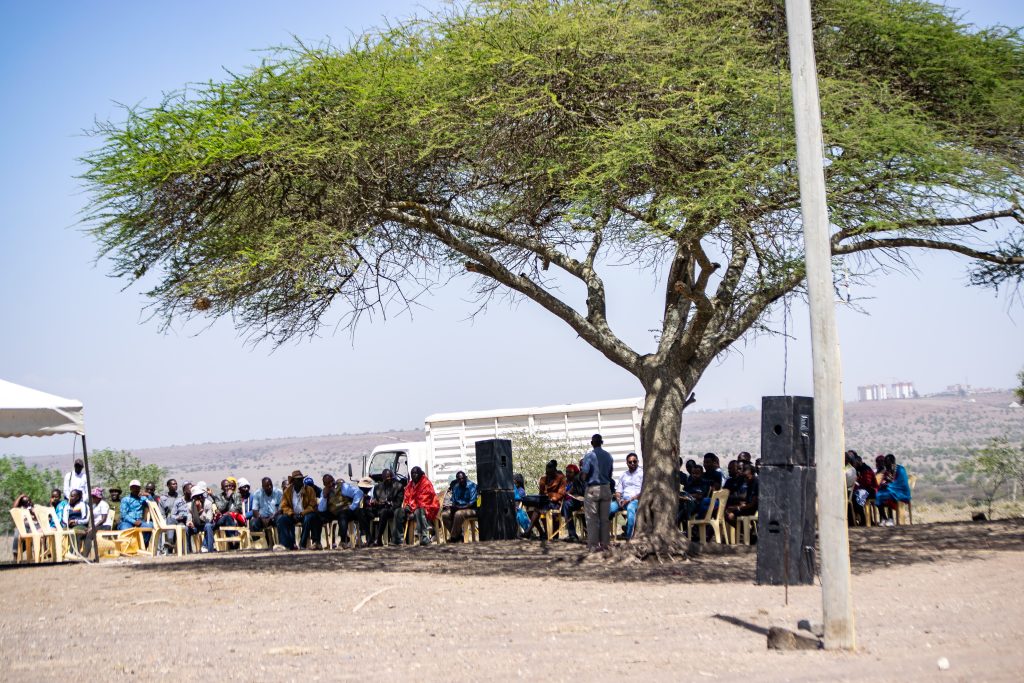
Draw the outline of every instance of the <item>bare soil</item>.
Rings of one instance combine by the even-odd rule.
[[[771,625],[795,628],[799,619],[820,620],[820,586],[790,587],[786,606],[783,587],[754,586],[754,553],[747,549],[710,548],[690,561],[653,565],[585,555],[579,545],[520,542],[297,553],[249,552],[41,567],[21,567],[0,571],[4,608],[0,617],[0,681],[92,679],[316,681],[343,680],[526,680],[971,681],[1020,681],[1024,665],[1024,593],[1018,587],[1024,563],[1024,520],[939,524],[852,530],[851,545],[859,652],[768,652],[765,633]],[[938,668],[940,657],[949,660],[948,671]]]

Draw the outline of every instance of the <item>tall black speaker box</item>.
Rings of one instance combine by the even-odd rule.
[[[813,399],[809,397],[789,396],[767,396],[762,398],[761,465],[795,465],[809,467],[814,467],[814,444]]]
[[[511,441],[507,439],[492,439],[475,442],[476,460],[476,472],[478,489],[482,491],[514,491]]]
[[[485,490],[480,492],[481,502],[477,512],[480,541],[511,540],[516,539],[516,528],[517,522],[514,495],[513,491]]]
[[[767,466],[760,469],[759,479],[756,580],[759,584],[782,585],[782,583],[812,585],[815,575],[815,506],[816,497],[815,468],[795,466]]]

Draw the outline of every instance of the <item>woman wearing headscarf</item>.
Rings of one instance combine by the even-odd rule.
[[[522,473],[516,473],[513,478],[514,480],[514,499],[516,503],[516,509],[517,521],[523,533],[527,533],[530,527],[530,521],[529,516],[523,507],[523,501],[526,495],[525,488],[525,481]]]
[[[568,533],[566,542],[579,542],[574,520],[574,513],[583,510],[584,498],[586,490],[585,483],[579,474],[580,470],[576,464],[571,463],[566,467],[565,476],[566,480],[565,491],[565,496],[562,503],[562,514]]]
[[[540,533],[543,540],[547,538],[546,531],[541,528],[539,520],[542,512],[560,511],[566,492],[566,476],[557,469],[557,460],[552,460],[547,463],[545,474],[538,480],[538,488],[542,499],[547,498],[545,507],[531,509],[530,514],[531,529],[527,532],[529,536],[535,526]]]
[[[896,457],[892,454],[887,454],[884,459],[886,468],[888,481],[880,487],[876,494],[876,504],[879,508],[881,519],[880,524],[884,526],[894,526],[893,512],[900,502],[911,502],[911,492],[908,475],[904,466],[896,464]]]

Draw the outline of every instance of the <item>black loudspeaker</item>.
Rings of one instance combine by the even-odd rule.
[[[813,399],[809,397],[787,396],[767,396],[762,398],[761,465],[795,465],[809,467],[814,467],[814,446]]]
[[[514,491],[511,441],[506,439],[491,439],[475,442],[476,460],[476,471],[478,490],[483,491]]]
[[[762,464],[759,475],[756,579],[759,584],[780,585],[787,583],[791,585],[812,585],[815,575],[815,523],[816,497],[815,468],[796,466],[766,466]]]
[[[481,502],[477,512],[479,531],[480,541],[511,540],[516,539],[516,515],[514,491],[485,490],[480,492]]]

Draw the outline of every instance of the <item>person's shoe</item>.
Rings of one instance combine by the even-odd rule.
[[[383,545],[382,539],[375,539],[371,545],[375,547],[382,547]]]
[[[342,546],[346,545],[350,543],[350,537],[346,536],[341,539],[340,544]]]
[[[430,545],[430,540],[429,536],[424,536],[420,541],[420,545],[422,546],[426,546]]]
[[[200,553],[206,553],[210,552],[209,549],[204,546],[200,548]]]

